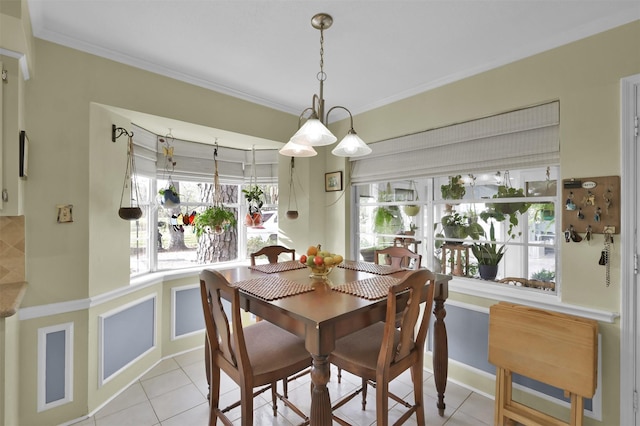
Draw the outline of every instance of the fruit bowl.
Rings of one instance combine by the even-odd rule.
[[[311,271],[311,277],[326,279],[336,265],[339,265],[343,260],[342,256],[321,249],[320,245],[315,246],[310,246],[307,251],[306,254],[301,256],[300,261],[303,264]]]
[[[328,267],[326,266],[322,266],[318,267],[318,266],[311,267],[307,265],[307,267],[311,272],[310,277],[316,277],[326,279],[326,278],[330,273],[333,269],[333,266]]]

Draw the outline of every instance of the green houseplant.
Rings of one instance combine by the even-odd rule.
[[[441,185],[441,195],[444,200],[450,199],[451,200],[455,200],[462,199],[466,193],[466,190],[460,174],[455,176],[449,176],[449,181],[446,185]]]
[[[498,264],[502,259],[506,250],[506,246],[504,244],[498,247],[495,241],[495,235],[494,224],[491,222],[490,231],[490,242],[475,243],[471,246],[472,254],[476,257],[479,267],[479,272],[482,279],[489,280],[496,279]]]
[[[248,204],[248,212],[245,219],[245,224],[248,226],[257,226],[262,223],[262,219],[261,208],[263,205],[263,199],[264,191],[257,185],[250,185],[249,188],[243,189],[242,191],[246,200]]]
[[[519,215],[526,213],[530,206],[530,203],[522,202],[514,202],[512,203],[488,203],[486,210],[480,213],[480,217],[487,222],[490,217],[500,222],[509,220],[508,234],[512,237],[516,236],[513,230],[519,225]],[[524,198],[525,196],[523,188],[515,188],[504,185],[500,185],[497,192],[492,198],[496,199],[503,198]]]
[[[444,235],[449,238],[454,238],[463,239],[469,237],[474,240],[477,240],[484,235],[484,230],[480,224],[473,220],[465,213],[453,212],[442,217],[441,222]]]
[[[205,233],[209,233],[220,234],[230,227],[235,226],[236,220],[234,213],[223,206],[212,206],[214,207],[209,207],[201,213],[196,216],[194,220],[193,225],[197,237],[199,237]]]

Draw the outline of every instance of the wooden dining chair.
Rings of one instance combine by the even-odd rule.
[[[205,352],[206,371],[210,389],[210,404],[209,425],[215,425],[219,417],[225,425],[232,425],[225,413],[239,405],[241,409],[241,425],[253,425],[253,397],[271,389],[273,415],[277,415],[277,398],[307,421],[308,417],[284,396],[277,393],[276,384],[278,380],[283,380],[311,366],[311,356],[305,348],[304,340],[266,321],[259,322],[243,328],[241,320],[239,288],[231,286],[223,275],[213,270],[203,270],[200,274],[201,297],[205,321],[207,350]],[[240,386],[240,401],[222,409],[218,407],[220,400],[220,373],[221,369]],[[230,312],[229,305],[225,301],[231,301]]]
[[[435,279],[434,273],[426,269],[420,269],[409,273],[399,282],[390,288],[387,297],[386,322],[378,322],[364,329],[348,335],[338,340],[329,358],[331,363],[361,378],[362,386],[336,403],[332,408],[334,412],[358,394],[362,392],[362,410],[366,408],[367,383],[375,383],[376,397],[376,425],[388,425],[389,398],[401,403],[408,409],[395,424],[402,424],[415,413],[418,425],[425,425],[425,410],[423,396],[423,370],[424,346],[431,316],[434,295]],[[414,403],[410,403],[389,391],[389,383],[407,369],[411,370],[413,385]],[[396,312],[399,299],[407,302],[401,313],[400,327],[396,329]],[[425,307],[422,315],[420,307],[423,291],[426,291]],[[344,426],[349,424],[334,414],[333,419]],[[418,332],[413,331],[419,322]]]
[[[392,246],[379,250],[375,250],[374,255],[374,263],[379,265],[380,256],[384,255],[386,260],[390,258],[391,266],[415,269],[421,269],[421,263],[422,255],[414,252],[402,246]]]
[[[290,260],[295,260],[295,249],[291,249],[280,245],[273,245],[264,247],[256,252],[250,254],[251,261],[251,265],[255,266],[256,257],[262,256],[266,256],[269,263],[278,263],[279,255],[283,253],[291,253],[292,259]]]

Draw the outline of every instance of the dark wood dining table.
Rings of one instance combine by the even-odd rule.
[[[334,267],[327,279],[310,276],[310,270],[306,268],[267,273],[245,266],[218,270],[231,283],[238,283],[281,278],[291,282],[305,285],[313,290],[271,300],[266,299],[241,289],[241,308],[303,338],[307,349],[312,357],[311,379],[313,384],[312,390],[310,420],[311,425],[332,425],[330,396],[327,387],[330,377],[330,365],[328,359],[335,345],[336,340],[376,322],[385,320],[386,298],[373,300],[334,290],[342,284],[351,283],[381,276],[373,273],[339,267]],[[441,416],[445,413],[444,394],[446,386],[448,359],[447,337],[444,319],[446,314],[444,303],[448,295],[448,283],[451,277],[437,274],[435,283],[434,310],[435,319],[434,323],[433,364],[435,385],[438,393],[437,407]],[[400,270],[383,276],[402,278],[408,271]]]

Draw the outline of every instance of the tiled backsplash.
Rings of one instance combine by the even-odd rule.
[[[25,281],[25,225],[24,216],[0,216],[0,284],[19,282]]]

